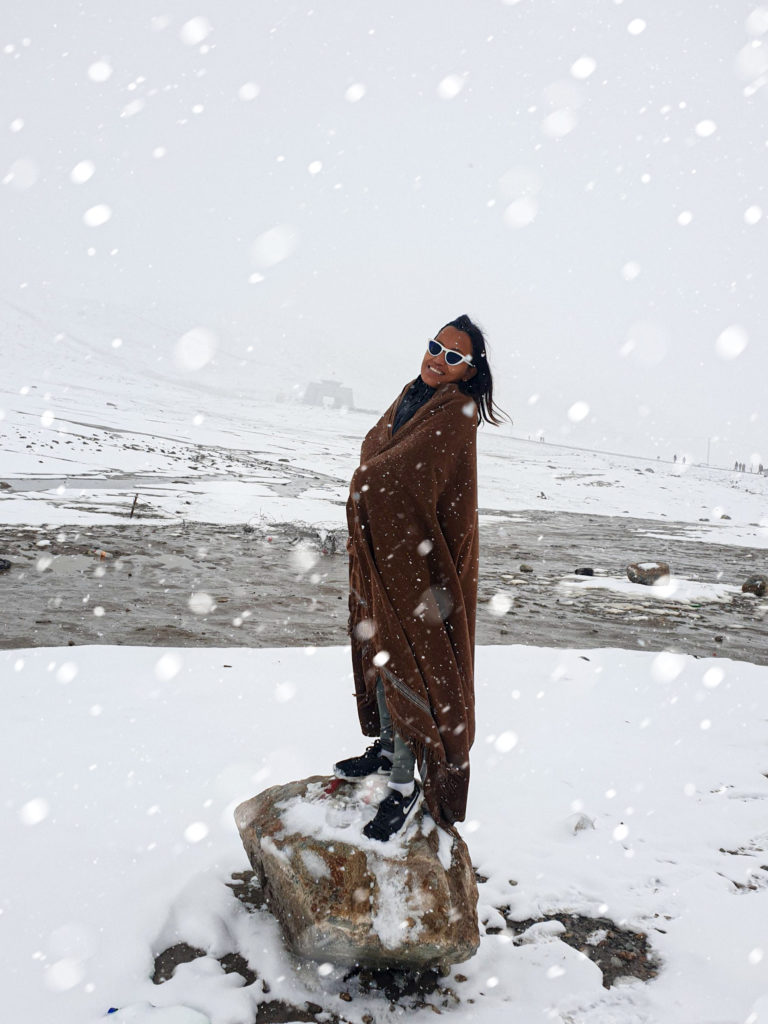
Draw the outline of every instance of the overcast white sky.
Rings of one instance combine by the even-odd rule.
[[[426,337],[462,312],[487,328],[500,402],[515,419],[516,432],[654,456],[685,452],[703,460],[711,437],[713,463],[768,456],[766,407],[768,295],[768,8],[739,0],[327,0],[198,0],[190,2],[36,0],[4,12],[0,51],[2,296],[14,302],[106,300],[183,331],[202,325],[217,333],[221,352],[246,355],[241,384],[271,393],[322,375],[353,385],[357,404],[380,409],[417,373]]]

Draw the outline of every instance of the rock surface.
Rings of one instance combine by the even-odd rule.
[[[753,574],[748,577],[746,581],[742,584],[741,591],[747,593],[752,593],[759,597],[764,597],[768,588],[768,579],[764,576],[760,574]]]
[[[667,562],[651,562],[633,563],[627,566],[626,570],[628,579],[634,583],[646,585],[653,585],[658,582],[664,580],[670,576],[670,568]]]
[[[479,945],[476,881],[466,844],[437,827],[420,802],[402,833],[382,844],[361,834],[386,788],[386,780],[379,777],[345,783],[330,777],[316,776],[269,789],[236,807],[235,818],[249,860],[264,889],[268,907],[279,921],[287,944],[295,954],[311,959],[370,967],[402,967],[415,971],[464,961],[473,956]]]

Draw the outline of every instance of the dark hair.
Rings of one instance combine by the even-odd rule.
[[[462,315],[443,326],[450,326],[467,334],[471,340],[473,365],[477,372],[471,379],[458,383],[459,390],[473,398],[477,406],[479,421],[500,425],[505,419],[509,421],[510,417],[493,402],[493,383],[491,371],[487,356],[487,343],[482,330],[466,315]]]

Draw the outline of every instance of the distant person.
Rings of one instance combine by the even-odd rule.
[[[676,463],[677,463],[677,454],[674,454],[673,457],[673,462]]]
[[[350,566],[349,628],[358,712],[363,734],[378,738],[362,755],[339,761],[333,768],[339,779],[357,779],[374,774],[389,775],[388,790],[374,817],[362,830],[368,837],[385,842],[403,827],[423,788],[427,808],[437,824],[448,828],[465,817],[469,777],[469,754],[475,732],[473,667],[478,571],[476,432],[478,420],[499,424],[502,416],[492,401],[493,384],[483,331],[466,316],[459,316],[428,341],[418,377],[410,382],[363,440],[360,465],[353,475],[347,507]],[[414,778],[417,764],[422,785]]]

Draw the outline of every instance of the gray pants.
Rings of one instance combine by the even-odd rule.
[[[381,727],[380,737],[383,749],[387,751],[394,751],[393,764],[390,779],[390,783],[396,786],[407,785],[414,780],[415,757],[410,749],[393,727],[392,719],[386,704],[383,682],[378,677],[377,682],[377,698]]]

